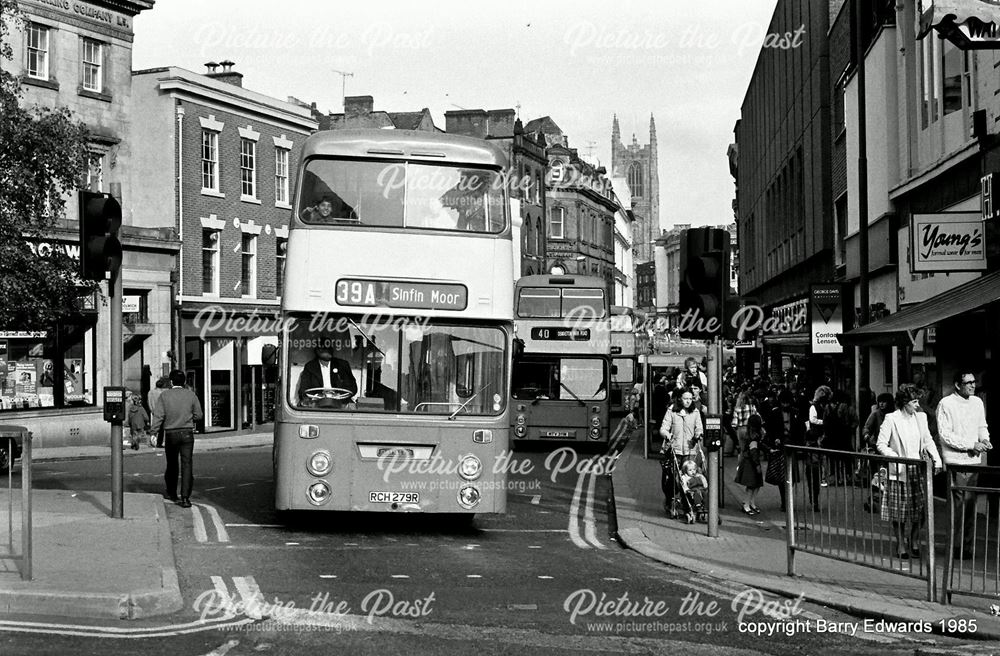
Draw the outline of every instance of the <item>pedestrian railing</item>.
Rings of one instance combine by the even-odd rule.
[[[795,576],[795,554],[801,552],[862,565],[927,581],[928,600],[935,601],[936,580],[932,484],[933,464],[929,461],[797,446],[786,446],[784,450],[786,502],[788,575]]]
[[[947,507],[948,535],[942,591],[942,601],[950,604],[953,593],[995,599],[1000,593],[1000,488],[983,486],[984,479],[1000,476],[1000,467],[948,465]]]
[[[20,427],[6,427],[0,427],[0,453],[5,464],[2,474],[6,476],[6,495],[7,529],[6,553],[0,554],[0,560],[11,561],[19,564],[20,577],[24,580],[32,580],[32,519],[31,496],[31,466],[32,442],[31,433],[25,430],[17,431],[20,439],[16,440],[10,429],[19,429]],[[20,450],[20,490],[16,496],[14,487],[14,463]],[[15,540],[15,513],[20,518],[19,540]],[[20,550],[15,547],[15,542],[19,542]],[[18,512],[15,512],[15,505],[20,506]],[[19,501],[15,504],[15,495]],[[19,440],[24,444],[18,445]]]

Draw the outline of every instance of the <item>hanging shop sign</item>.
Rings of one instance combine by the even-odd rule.
[[[838,284],[817,284],[810,287],[810,338],[812,353],[817,354],[841,354],[843,349],[836,336],[844,332],[843,321],[843,287]]]
[[[987,269],[984,231],[981,214],[974,212],[951,212],[953,213],[914,214],[910,223],[910,269],[912,273],[935,272],[983,271]]]

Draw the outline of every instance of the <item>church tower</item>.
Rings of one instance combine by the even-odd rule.
[[[649,132],[649,144],[640,146],[634,133],[631,145],[625,146],[621,139],[619,122],[616,115],[613,117],[612,136],[612,171],[614,176],[624,177],[630,186],[635,221],[633,225],[633,241],[636,254],[635,264],[653,261],[653,241],[660,236],[659,211],[659,191],[657,145],[655,121],[651,114]]]

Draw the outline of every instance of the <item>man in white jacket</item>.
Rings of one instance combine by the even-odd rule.
[[[980,465],[982,454],[992,448],[982,400],[975,395],[976,383],[975,374],[961,369],[954,377],[954,392],[940,401],[937,410],[938,431],[943,458],[946,464],[963,465]],[[956,547],[954,557],[959,558],[972,558],[973,530],[976,518],[976,494],[955,491],[953,503],[962,508],[964,528],[961,545]],[[953,484],[961,486],[977,486],[978,476],[975,472],[952,472]]]

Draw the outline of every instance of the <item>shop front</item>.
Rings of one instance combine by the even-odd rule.
[[[205,432],[260,430],[261,426],[273,423],[277,384],[277,311],[241,310],[226,309],[226,321],[209,319],[203,307],[199,312],[187,310],[182,322],[183,356],[182,366],[189,385],[199,397],[205,412],[201,428]]]

